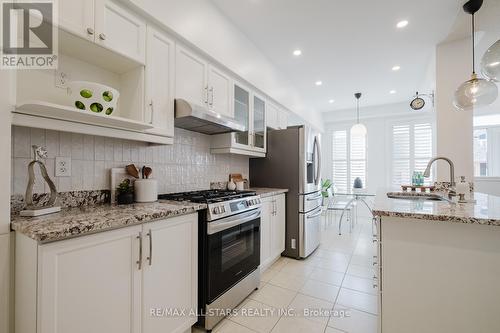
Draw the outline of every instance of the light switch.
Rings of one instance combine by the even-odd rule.
[[[58,177],[70,177],[71,175],[71,158],[69,157],[56,157],[55,160],[55,176]]]

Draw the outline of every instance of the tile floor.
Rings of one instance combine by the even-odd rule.
[[[377,333],[378,317],[378,301],[372,281],[373,273],[372,262],[376,249],[372,242],[370,218],[360,218],[352,233],[338,236],[336,223],[324,229],[320,247],[308,258],[300,261],[282,257],[261,275],[261,287],[238,306],[238,315],[226,318],[214,328],[213,333],[219,333],[284,332],[333,333],[339,332],[362,333]],[[320,310],[326,313],[307,315],[306,311]],[[259,316],[250,315],[258,312]]]

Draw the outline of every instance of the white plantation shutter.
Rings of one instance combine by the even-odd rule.
[[[433,156],[432,133],[432,128],[431,124],[427,123],[420,124],[415,124],[414,127],[414,170],[417,171],[424,172],[429,161]],[[428,183],[431,183],[433,178],[433,171],[431,168],[431,178],[424,180]]]
[[[360,177],[365,185],[366,183],[366,136],[352,135],[349,137],[347,130],[333,131],[332,153],[333,159],[332,163],[333,169],[333,181],[336,191],[345,192],[352,187],[355,178]]]
[[[411,124],[393,125],[392,130],[392,185],[399,186],[403,184],[407,185],[411,184],[412,175],[414,171],[424,171],[428,162],[433,157],[433,129],[431,123],[409,123]],[[431,177],[425,180],[426,185],[432,183],[433,175],[431,171]]]
[[[362,180],[364,187],[366,183],[366,135],[352,134],[351,132],[350,153],[350,178],[349,187],[352,187],[355,179],[358,177]]]
[[[344,131],[337,131],[333,132],[333,143],[332,145],[333,149],[332,153],[333,159],[333,181],[334,185],[338,191],[347,191],[347,177],[348,173],[347,162],[347,131],[343,130]]]
[[[408,184],[410,180],[410,125],[394,125],[392,131],[392,147],[393,145],[392,154],[392,184],[396,186],[403,184]]]

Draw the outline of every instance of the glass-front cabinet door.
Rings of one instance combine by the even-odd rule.
[[[250,146],[250,90],[243,88],[236,83],[234,86],[234,117],[237,122],[245,127],[245,131],[239,132],[234,133],[234,139],[236,144],[242,144],[240,145]]]
[[[265,99],[257,95],[253,95],[253,102],[252,133],[251,137],[252,139],[252,146],[257,149],[264,151],[266,146],[266,127],[265,120],[266,104]]]

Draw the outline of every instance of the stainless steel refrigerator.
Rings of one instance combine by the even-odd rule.
[[[267,140],[267,153],[265,158],[250,158],[250,183],[252,187],[264,187],[285,188],[289,189],[286,202],[286,245],[283,255],[295,258],[307,258],[318,246],[320,241],[321,223],[321,152],[320,145],[321,135],[309,126],[296,126],[281,130],[268,131]]]

